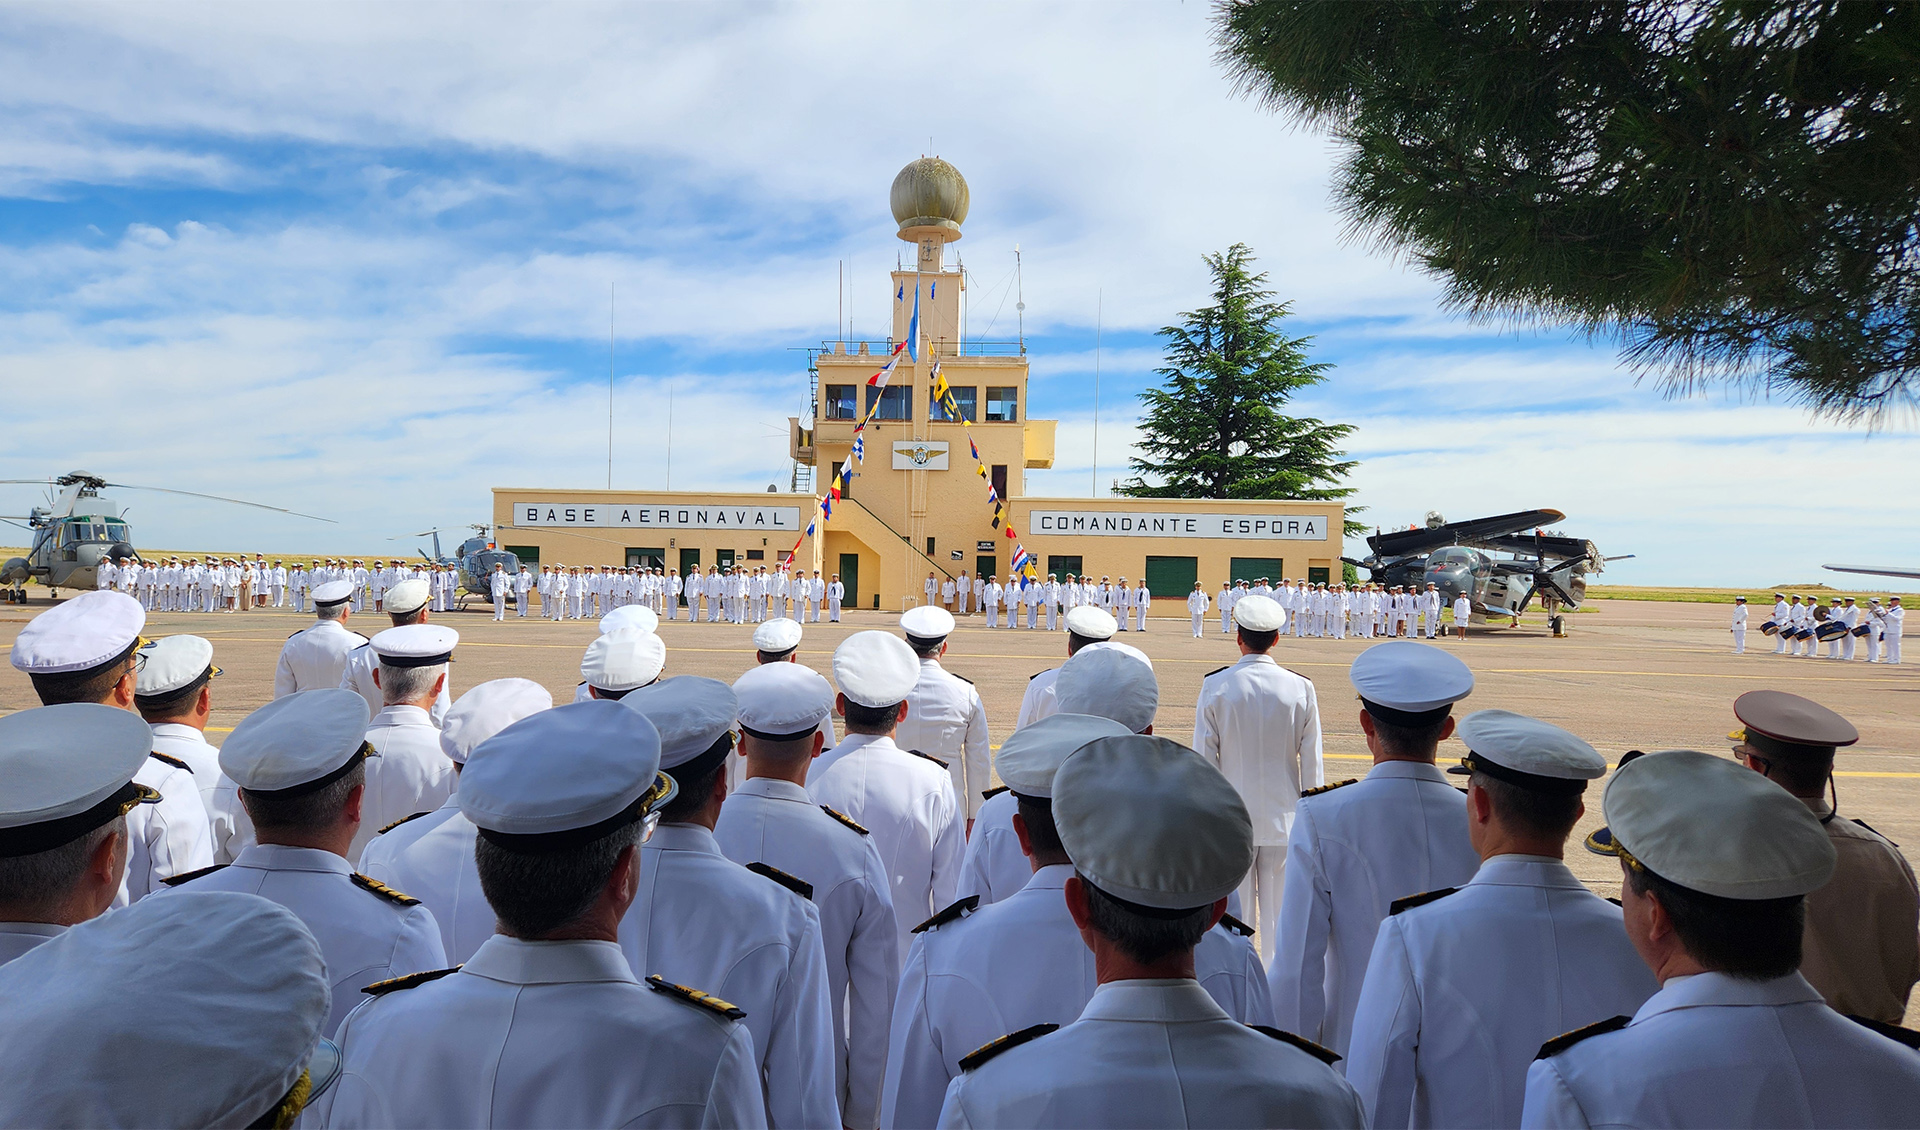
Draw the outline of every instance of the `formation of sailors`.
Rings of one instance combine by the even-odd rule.
[[[1776,638],[1775,655],[1895,664],[1901,663],[1905,608],[1899,595],[1892,595],[1884,605],[1879,597],[1871,597],[1863,609],[1853,597],[1833,597],[1824,607],[1814,598],[1775,592],[1771,617],[1758,626],[1763,634]],[[1730,628],[1734,654],[1744,654],[1749,615],[1746,597],[1737,597]]]
[[[147,612],[236,612],[268,607],[307,611],[310,594],[318,587],[344,581],[351,587],[353,611],[364,611],[369,602],[379,611],[387,591],[408,580],[427,583],[434,612],[454,609],[460,585],[459,570],[451,565],[373,559],[370,567],[360,559],[323,559],[290,563],[256,554],[253,558],[174,557],[148,562],[125,557],[98,566],[95,589],[120,592],[136,599]]]
[[[1441,633],[1442,614],[1450,606],[1436,584],[1428,583],[1424,590],[1413,586],[1283,579],[1277,589],[1265,577],[1222,584],[1218,593],[1211,599],[1197,580],[1187,602],[1195,638],[1201,638],[1209,607],[1217,610],[1220,633],[1231,633],[1235,606],[1248,596],[1260,596],[1276,601],[1288,617],[1288,634],[1294,638],[1368,639],[1402,637],[1436,639]],[[1463,609],[1455,602],[1455,624],[1464,625],[1471,602]]]
[[[1563,853],[1607,760],[1565,728],[1497,708],[1456,715],[1475,678],[1453,653],[1408,639],[1368,647],[1347,672],[1374,767],[1363,779],[1325,782],[1320,694],[1271,655],[1293,619],[1277,599],[1248,591],[1231,610],[1241,660],[1202,679],[1191,746],[1153,735],[1161,697],[1152,663],[1096,603],[1066,611],[1067,660],[1031,680],[1016,729],[993,756],[978,692],[943,666],[953,614],[919,606],[893,632],[853,632],[831,655],[831,680],[798,662],[805,628],[782,616],[758,624],[753,666],[732,682],[674,675],[651,607],[612,608],[586,650],[573,702],[517,677],[478,684],[440,708],[459,636],[431,620],[428,583],[410,578],[382,592],[389,625],[369,640],[348,631],[353,580],[317,587],[315,623],[287,642],[275,695],[214,748],[204,734],[220,672],[211,642],[184,634],[149,643],[140,601],[116,592],[83,593],[29,622],[9,655],[44,704],[0,719],[0,1108],[0,1126],[626,1126],[1905,1126],[1920,1107],[1920,1035],[1897,1027],[1920,971],[1920,889],[1897,847],[1835,809],[1834,758],[1859,738],[1848,720],[1799,695],[1755,690],[1732,703],[1734,759],[1686,750],[1624,756],[1601,797],[1606,824],[1582,846],[1619,862],[1622,897],[1604,900],[1573,877]],[[1438,747],[1453,736],[1466,754],[1442,770]]]
[[[759,623],[789,616],[802,622],[839,621],[846,588],[837,573],[823,579],[821,573],[760,566],[710,566],[705,574],[691,569],[683,579],[679,571],[647,566],[568,566],[556,563],[541,566],[539,574],[526,583],[540,597],[543,616],[554,620],[596,618],[622,607],[637,605],[648,608],[662,619],[679,620],[683,611],[690,622]],[[522,617],[526,614],[525,588],[520,588]]]

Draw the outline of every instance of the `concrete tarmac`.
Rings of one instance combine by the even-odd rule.
[[[1805,695],[1849,717],[1863,734],[1859,744],[1839,754],[1837,782],[1840,815],[1864,820],[1915,858],[1920,839],[1920,663],[1894,667],[1772,655],[1773,641],[1750,630],[1746,655],[1732,655],[1727,605],[1592,600],[1585,612],[1569,617],[1570,637],[1552,639],[1538,616],[1518,629],[1475,626],[1465,641],[1439,640],[1473,667],[1478,686],[1461,710],[1500,707],[1546,719],[1579,734],[1615,763],[1625,751],[1688,748],[1723,754],[1729,749],[1733,699],[1748,690],[1771,688]],[[488,679],[513,675],[535,679],[552,689],[558,703],[571,700],[582,652],[597,630],[594,620],[554,623],[538,618],[537,601],[529,618],[494,623],[490,604],[432,617],[462,632],[452,676],[454,693]],[[212,639],[225,674],[216,681],[212,742],[271,696],[274,668],[283,639],[312,620],[287,611],[263,610],[233,614],[152,614],[148,636],[190,632]],[[975,682],[986,705],[994,745],[1011,729],[1029,676],[1063,662],[1066,633],[985,627],[983,616],[961,617],[944,661],[948,669]],[[1162,689],[1157,733],[1183,742],[1191,738],[1194,702],[1203,676],[1238,659],[1238,648],[1210,614],[1204,638],[1193,639],[1188,618],[1149,619],[1149,631],[1117,637],[1151,655]],[[1275,659],[1315,682],[1322,713],[1327,781],[1362,776],[1370,765],[1346,668],[1370,640],[1285,639],[1274,650]],[[666,674],[734,679],[753,662],[752,625],[689,623],[684,618],[660,624],[669,652]],[[897,614],[848,610],[840,623],[807,624],[800,659],[830,677],[832,649],[853,630],[897,630]],[[1576,848],[1568,861],[1580,877],[1603,896],[1619,894],[1616,862]],[[0,670],[0,714],[36,704],[26,678],[9,666]],[[48,605],[39,600],[27,606],[0,606],[0,653],[8,652],[23,623]],[[369,612],[352,616],[348,626],[371,636],[388,618]],[[1591,790],[1579,838],[1601,823],[1598,788]],[[1442,745],[1443,765],[1465,752],[1456,739]],[[1919,993],[1907,1023],[1920,1019]]]

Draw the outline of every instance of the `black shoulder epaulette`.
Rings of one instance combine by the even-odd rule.
[[[350,655],[371,647],[370,639],[369,642],[363,644],[353,649]]]
[[[370,645],[371,639],[356,631],[349,630],[349,634],[350,634],[362,639],[365,643]]]
[[[181,885],[213,873],[225,868],[228,864],[216,864],[210,866],[179,874],[163,879],[162,882],[169,887]]]
[[[1591,1037],[1605,1034],[1623,1029],[1631,1023],[1632,1017],[1624,1015],[1617,1015],[1609,1019],[1594,1023],[1558,1036],[1543,1043],[1535,1059],[1544,1059],[1558,1054]]]
[[[156,751],[150,751],[150,757],[170,766],[191,772],[189,764],[181,759]]]
[[[967,678],[954,672],[948,671],[947,673],[953,677],[958,679],[971,685],[974,685],[973,680]]]
[[[1204,679],[1228,670],[1234,665],[1230,664],[1206,673],[1201,677]]]
[[[382,835],[395,829],[406,823],[421,818],[434,810],[424,810],[398,819],[378,829],[375,835]]]
[[[1293,1046],[1311,1055],[1329,1065],[1339,1062],[1343,1057],[1325,1047],[1305,1038],[1275,1027],[1255,1024],[1247,1026],[1270,1037]]]
[[[869,830],[855,821],[850,817],[829,806],[821,805],[820,808],[827,814],[847,827],[862,835],[870,835]]]
[[[1294,674],[1310,684],[1312,683],[1311,677],[1290,668],[1283,667],[1282,669]]]
[[[812,884],[762,862],[756,861],[745,865],[746,869],[773,881],[794,892],[805,899],[812,900],[813,888]]]
[[[995,796],[1009,791],[1008,786],[1002,785],[986,790],[981,793],[983,800],[990,799]]]
[[[1056,669],[1051,668],[1036,673],[1033,675],[1029,676],[1029,682],[1036,678],[1041,674],[1044,674]]]
[[[1219,925],[1225,928],[1230,932],[1243,937],[1252,937],[1256,932],[1255,928],[1245,922],[1230,914],[1223,913]]]
[[[419,972],[378,982],[364,987],[360,992],[373,996],[380,996],[396,991],[408,989],[440,979],[459,971],[461,965],[449,968]]]
[[[304,627],[290,634],[287,638],[290,639],[306,630]]]
[[[1350,778],[1341,781],[1320,786],[1302,791],[1301,798],[1315,796],[1359,782],[1360,778]]]
[[[387,900],[402,906],[411,906],[418,905],[420,900],[407,895],[365,875],[356,872],[352,873],[352,881],[358,886]]]
[[[647,977],[646,982],[653,990],[710,1010],[732,1020],[743,1020],[747,1014],[743,1009],[726,1001],[701,991],[667,981],[656,973]]]
[[[1892,1025],[1869,1018],[1851,1014],[1843,1014],[1848,1019],[1878,1034],[1910,1048],[1920,1049],[1920,1031]]]
[[[938,927],[961,918],[976,909],[980,901],[979,895],[971,895],[956,901],[927,920],[913,928],[910,932],[916,934]]]
[[[1604,900],[1618,907],[1623,907],[1623,903],[1621,899],[1612,897],[1609,897]]]
[[[1397,915],[1407,910],[1421,906],[1445,897],[1457,891],[1458,887],[1448,887],[1420,893],[1393,900],[1390,905],[1389,915]]]
[[[982,1065],[1003,1052],[1058,1030],[1060,1025],[1053,1023],[1041,1023],[998,1038],[963,1056],[957,1063],[963,1071],[970,1071]]]
[[[1873,833],[1897,848],[1899,845],[1890,840],[1883,834],[1879,832],[1864,821],[1856,818],[1851,818],[1851,822]],[[1905,1028],[1901,1031],[1908,1031]]]
[[[939,766],[944,770],[949,768],[949,763],[942,759],[918,750],[907,750],[906,752],[934,763]]]

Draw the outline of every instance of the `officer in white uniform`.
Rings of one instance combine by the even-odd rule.
[[[149,758],[150,736],[144,724],[128,712],[102,704],[72,703],[24,710],[0,718],[0,779],[8,783],[0,793],[0,966],[108,909],[123,885],[129,838],[125,815],[136,807],[157,802],[159,793],[135,782],[135,775]]]
[[[1888,606],[1882,619],[1882,641],[1881,662],[1898,665],[1901,661],[1901,646],[1904,629],[1904,618],[1905,610],[1900,596],[1896,595],[1890,598]]]
[[[845,597],[845,586],[839,578],[839,574],[835,573],[830,583],[826,586],[825,597],[829,613],[830,622],[840,622],[840,614],[842,603]]]
[[[321,1036],[330,1000],[322,955],[309,930],[288,910],[250,894],[208,893],[147,900],[69,931],[0,971],[0,1000],[6,1001],[6,1023],[0,1026],[0,1123],[9,1126],[291,1126],[310,1097],[323,1094],[338,1076],[338,1050]]]
[[[971,681],[945,670],[940,661],[947,651],[947,638],[956,624],[953,616],[943,608],[923,606],[906,611],[899,624],[919,663],[920,675],[908,698],[908,714],[896,727],[895,740],[901,747],[943,761],[951,775],[956,796],[962,800],[969,826],[991,785],[989,759],[990,740],[984,706]]]
[[[616,936],[646,867],[639,847],[673,786],[658,770],[660,738],[644,717],[615,703],[592,701],[541,711],[504,729],[474,750],[462,777],[461,813],[479,829],[474,852],[501,930],[458,969],[374,987],[374,997],[350,1017],[341,1034],[344,1070],[325,1122],[330,1127],[766,1126],[765,1109],[751,1035],[734,1004],[661,976],[636,977]]]
[[[1730,630],[1733,637],[1733,654],[1744,654],[1748,618],[1748,610],[1745,596],[1736,596],[1731,621]]]
[[[319,941],[334,999],[324,1034],[330,1035],[361,998],[360,988],[379,980],[445,966],[438,925],[419,901],[354,872],[345,855],[360,825],[368,745],[364,739],[365,705],[354,692],[331,688],[278,698],[242,720],[221,749],[221,767],[238,785],[258,841],[240,852],[233,863],[168,880],[175,891],[238,891],[270,898],[298,914]]]
[[[513,589],[517,618],[526,618],[528,610],[529,596],[533,582],[533,577],[525,565],[521,565],[518,572],[513,579]]]
[[[474,851],[475,827],[460,811],[457,784],[469,755],[476,747],[509,725],[553,706],[551,694],[542,686],[522,678],[506,678],[479,684],[461,696],[439,732],[440,746],[454,767],[456,790],[438,809],[405,818],[380,830],[361,854],[357,868],[372,879],[414,895],[434,915],[449,963],[464,963],[495,931],[495,915],[480,889]]]
[[[1240,902],[1261,943],[1263,959],[1272,960],[1285,875],[1287,844],[1301,791],[1324,783],[1321,722],[1313,683],[1276,663],[1268,653],[1287,624],[1285,611],[1270,597],[1250,595],[1234,607],[1240,661],[1204,676],[1196,705],[1193,748],[1223,772],[1239,791],[1254,821],[1255,862],[1240,890]]]
[[[386,629],[375,636],[371,646],[380,663],[375,675],[383,696],[383,709],[373,717],[364,736],[377,753],[367,765],[363,822],[355,834],[349,857],[357,858],[377,831],[403,818],[438,808],[454,790],[453,766],[442,751],[439,730],[427,710],[443,690],[459,633],[440,625],[416,624]]]
[[[374,676],[380,662],[370,642],[349,652],[339,686],[357,691],[367,703],[370,715],[377,715],[384,707],[383,696]],[[395,627],[428,622],[430,591],[428,581],[408,580],[387,589],[383,608]],[[443,686],[428,713],[437,727],[442,723],[451,704],[450,686]]]
[[[1591,839],[1620,858],[1625,931],[1662,987],[1635,1012],[1577,1030],[1546,1044],[1528,1074],[1521,1126],[1911,1126],[1920,1103],[1920,1053],[1833,1011],[1800,973],[1801,899],[1829,881],[1836,851],[1814,814],[1790,794],[1724,758],[1683,750],[1642,756],[1619,768],[1604,793],[1608,827]],[[1891,1029],[1913,1044],[1911,1031]]]
[[[1786,652],[1790,638],[1786,631],[1791,623],[1790,608],[1784,594],[1776,592],[1774,596],[1775,602],[1771,621],[1775,626],[1774,636],[1776,640],[1775,654],[1782,654]]]
[[[746,776],[738,791],[729,791],[713,833],[726,857],[745,866],[776,869],[804,883],[819,912],[834,1030],[836,1079],[841,1124],[856,1130],[871,1130],[880,1125],[880,1090],[899,962],[890,883],[871,834],[848,817],[815,804],[804,788],[809,768],[824,746],[820,728],[830,717],[834,692],[824,677],[802,665],[775,660],[751,669],[732,685],[738,701],[741,750]],[[765,622],[755,636],[776,625],[800,626],[783,618]]]
[[[1606,762],[1590,745],[1558,727],[1500,709],[1470,713],[1458,727],[1468,755],[1450,772],[1469,775],[1468,832],[1483,863],[1469,884],[1397,900],[1379,930],[1357,1009],[1346,1073],[1362,1097],[1371,1127],[1503,1127],[1519,1125],[1528,1068],[1541,1044],[1561,1033],[1638,1008],[1658,987],[1626,937],[1620,909],[1589,891],[1563,863],[1566,838],[1583,813],[1586,783],[1606,774]]]
[[[954,793],[950,773],[933,761],[899,748],[893,737],[896,725],[907,713],[906,700],[920,677],[919,660],[902,640],[886,632],[865,631],[852,634],[834,651],[833,672],[839,687],[835,709],[845,720],[846,735],[810,776],[809,791],[814,801],[840,811],[870,831],[891,882],[899,953],[904,957],[912,939],[911,928],[953,901],[964,843],[964,814]]]
[[[1088,644],[1110,640],[1117,630],[1117,621],[1109,614],[1095,606],[1088,604],[1078,606],[1068,612],[1065,618],[1068,635],[1067,654],[1069,659]],[[1015,723],[1016,730],[1044,717],[1054,709],[1052,696],[1048,693],[1061,669],[1057,667],[1037,673],[1030,677]]]
[[[300,691],[340,687],[347,658],[352,651],[368,642],[366,637],[346,627],[354,592],[351,581],[340,580],[316,586],[312,592],[317,622],[292,635],[283,646],[278,661],[274,683],[274,696],[278,698]]]
[[[620,701],[647,718],[661,734],[661,769],[675,781],[678,792],[661,810],[661,825],[644,847],[639,895],[621,923],[620,942],[633,970],[649,969],[677,983],[698,985],[745,1010],[766,1091],[769,1125],[785,1128],[831,1127],[840,1119],[835,1070],[836,1046],[819,916],[803,880],[764,866],[750,870],[724,856],[712,832],[726,796],[724,761],[732,751],[738,701],[726,683],[684,675],[637,690]]]
[[[91,701],[131,712],[137,703],[138,671],[145,661],[136,651],[147,615],[138,601],[121,593],[96,590],[77,594],[32,619],[21,629],[8,659],[16,669],[27,674],[42,705]],[[211,830],[199,792],[187,763],[164,753],[152,752],[135,775],[136,782],[160,793],[155,804],[139,806],[127,813],[129,840],[125,877],[114,904],[118,908],[144,897],[169,878],[213,864]]]
[[[1454,732],[1450,705],[1471,694],[1474,679],[1466,665],[1438,647],[1414,641],[1391,641],[1368,648],[1350,666],[1350,679],[1361,699],[1360,725],[1375,763],[1367,777],[1306,790],[1296,808],[1289,843],[1276,955],[1269,972],[1277,1024],[1346,1054],[1353,1016],[1378,928],[1394,899],[1467,883],[1480,863],[1467,830],[1466,799],[1435,764],[1438,743]]]
[[[1187,599],[1192,625],[1193,638],[1203,638],[1205,616],[1211,606],[1211,602],[1201,583],[1197,579]]]
[[[573,701],[578,702],[594,698],[618,700],[635,689],[652,684],[660,677],[666,658],[666,645],[655,632],[637,627],[604,631],[587,648],[581,664],[582,681],[576,688]]]
[[[211,714],[211,681],[223,673],[213,662],[213,645],[202,637],[182,634],[151,642],[141,649],[143,660],[137,675],[135,707],[152,728],[152,751],[184,763],[191,776],[209,821],[213,862],[231,862],[230,842],[236,830],[230,810],[216,802],[222,780],[217,748],[206,741],[204,732]]]
[[[1093,954],[1100,984],[1078,1019],[1056,1031],[1050,1023],[1011,1033],[961,1059],[962,1074],[949,1086],[939,1124],[953,1127],[1361,1126],[1359,1097],[1330,1065],[1333,1053],[1275,1029],[1256,1030],[1232,1019],[1195,980],[1196,947],[1253,861],[1250,820],[1232,785],[1200,756],[1172,741],[1143,735],[1097,738],[1068,755],[1053,778],[1052,812],[1060,843],[1075,872],[1064,883],[1065,906]]]
[[[776,617],[763,623],[754,630],[753,640],[758,664],[797,662],[797,649],[803,638],[803,629],[799,622],[783,617]],[[727,761],[727,775],[729,794],[736,793],[746,780],[745,756],[732,756]],[[831,719],[831,696],[829,696],[829,709],[816,728],[822,739],[822,752],[831,751],[837,741]]]

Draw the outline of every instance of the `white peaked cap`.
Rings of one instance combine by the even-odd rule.
[[[900,627],[909,636],[924,640],[942,639],[953,631],[955,624],[954,617],[944,609],[929,604],[908,609],[900,619]]]
[[[1095,715],[1112,719],[1137,735],[1151,726],[1157,712],[1159,689],[1152,668],[1138,658],[1112,648],[1095,648],[1090,646],[1075,654],[1062,666],[1054,684],[1058,713]]]
[[[1278,602],[1267,596],[1255,594],[1239,599],[1234,605],[1232,611],[1233,618],[1238,627],[1257,632],[1281,631],[1286,623],[1286,612]]]
[[[1088,881],[1110,896],[1155,909],[1195,909],[1211,905],[1236,890],[1255,859],[1251,818],[1236,788],[1198,753],[1169,739],[1143,735],[1097,738],[1069,754],[1053,777],[1053,814],[1061,843],[1075,867]]]
[[[765,621],[755,629],[752,639],[757,651],[774,654],[792,650],[799,645],[803,637],[802,625],[790,618],[780,617]]]
[[[502,678],[478,684],[461,695],[448,710],[442,724],[439,739],[442,750],[455,763],[464,765],[473,749],[513,723],[554,706],[551,693],[539,684],[525,678]]]
[[[682,675],[637,690],[620,700],[623,705],[646,716],[659,734],[661,749],[660,768],[669,771],[694,760],[713,748],[736,724],[738,714],[737,697],[727,684],[710,678]]]
[[[588,685],[606,691],[627,691],[647,685],[659,677],[666,659],[666,646],[657,633],[631,628],[600,635],[587,647],[581,666],[582,677]]]
[[[918,659],[904,641],[891,633],[868,630],[854,633],[840,644],[833,656],[833,673],[840,692],[851,702],[871,708],[882,708],[896,705],[905,700],[919,678],[920,669]]]
[[[213,665],[213,645],[204,638],[191,635],[175,635],[149,643],[140,650],[143,661],[137,674],[136,695],[143,697],[156,697],[174,693],[221,673],[221,669]]]
[[[366,701],[355,691],[342,688],[327,688],[294,693],[271,701],[243,719],[220,748],[218,761],[223,772],[243,789],[255,792],[277,792],[323,781],[348,764],[362,748],[369,719]]]
[[[606,614],[599,622],[599,630],[603,634],[624,630],[656,631],[659,623],[657,614],[643,605],[625,605]]]
[[[0,1025],[0,1124],[11,1126],[247,1126],[269,1112],[308,1070],[316,1096],[338,1075],[338,1050],[321,1036],[331,1005],[326,963],[309,928],[288,909],[254,894],[188,889],[144,899],[72,928],[0,968],[0,999],[6,1002],[7,1023]]]
[[[430,587],[426,581],[409,579],[385,590],[383,597],[383,610],[390,614],[407,614],[418,610],[426,605],[430,597]]]
[[[1053,794],[1053,777],[1065,758],[1083,745],[1099,738],[1126,736],[1133,732],[1121,723],[1099,716],[1064,713],[1056,713],[1019,729],[1007,738],[996,755],[994,766],[1003,783],[1016,795],[1049,799]]]
[[[833,709],[833,689],[825,678],[811,669],[796,663],[777,662],[755,666],[735,681],[732,688],[738,703],[738,722],[743,731],[771,740],[796,737],[814,731]]]
[[[13,667],[30,675],[57,674],[84,671],[100,666],[131,650],[145,625],[145,613],[140,602],[125,594],[108,590],[82,592],[37,615],[20,631],[9,657]]]
[[[670,782],[662,782],[659,771],[659,734],[645,716],[614,701],[592,700],[543,710],[513,723],[473,749],[462,773],[456,795],[462,813],[480,830],[506,836],[544,836],[590,828],[626,815],[636,820],[672,796]]]
[[[1066,628],[1070,633],[1094,640],[1107,640],[1117,632],[1117,622],[1111,614],[1093,605],[1080,605],[1070,610],[1065,617]]]

